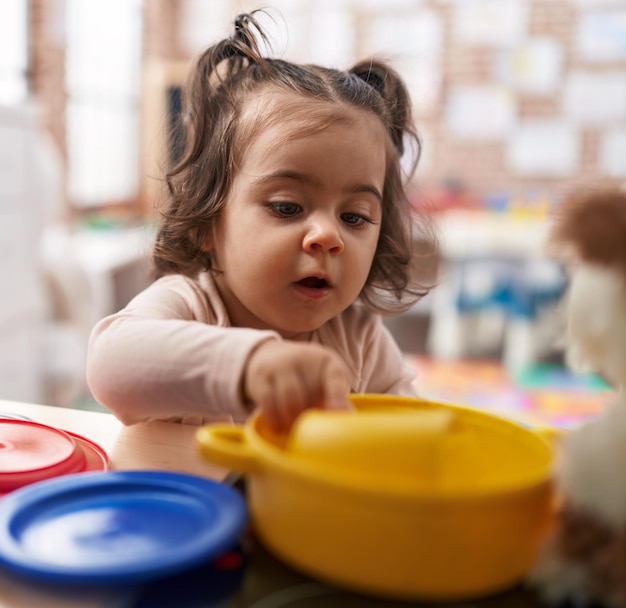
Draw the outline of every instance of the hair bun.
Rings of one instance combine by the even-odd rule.
[[[367,64],[361,64],[351,71],[351,72],[368,84],[384,97],[385,97],[385,75],[380,73],[371,63],[368,68]]]

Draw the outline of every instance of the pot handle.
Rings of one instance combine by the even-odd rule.
[[[247,442],[244,432],[244,427],[240,425],[212,424],[201,427],[196,434],[196,440],[197,446],[202,456],[213,463],[238,472],[256,472],[260,470],[260,462],[255,452]]]

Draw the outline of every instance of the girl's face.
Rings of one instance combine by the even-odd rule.
[[[217,274],[217,284],[234,326],[277,330],[285,339],[316,329],[351,305],[359,295],[367,279],[377,246],[382,216],[382,198],[385,179],[387,134],[378,118],[363,111],[337,109],[325,128],[303,130],[302,117],[285,119],[259,130],[247,147],[229,193],[216,235],[207,248],[212,252],[213,266],[223,272]],[[345,118],[335,120],[340,111]]]

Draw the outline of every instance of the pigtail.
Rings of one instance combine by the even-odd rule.
[[[251,64],[256,64],[266,69],[267,63],[261,50],[260,40],[266,47],[271,47],[270,41],[253,14],[239,14],[234,23],[234,34],[209,48],[198,57],[195,73],[200,76],[193,79],[192,83],[203,83],[210,84],[216,87],[227,86],[228,80],[232,78],[242,69]]]
[[[402,158],[408,144],[414,152],[414,157],[410,165],[410,173],[413,173],[418,163],[421,152],[421,143],[413,122],[411,100],[407,89],[398,73],[387,65],[379,61],[369,60],[358,63],[349,71],[371,86],[382,98],[387,108],[389,119],[389,134],[398,153]]]
[[[220,210],[219,201],[225,197],[232,179],[232,162],[236,101],[239,85],[251,68],[267,72],[267,60],[262,56],[261,46],[271,47],[269,41],[253,13],[239,15],[234,23],[234,31],[231,36],[206,49],[197,59],[190,72],[183,95],[183,110],[178,120],[184,150],[180,160],[165,173],[169,204],[162,214],[163,220],[154,250],[155,276],[171,272],[191,272],[195,269],[212,269],[212,258],[204,246],[211,235],[211,227]],[[214,151],[210,163],[207,158],[206,149]]]
[[[233,85],[242,71],[252,65],[258,65],[263,71],[267,71],[267,62],[262,53],[259,41],[269,48],[270,42],[253,14],[239,14],[234,23],[234,31],[232,35],[210,47],[199,56],[189,78],[186,91],[188,122],[195,125],[198,112],[205,112],[207,101],[223,95],[223,100],[233,105]]]

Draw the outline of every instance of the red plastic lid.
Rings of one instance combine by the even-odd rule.
[[[84,470],[85,472],[92,471],[106,471],[110,469],[110,464],[108,456],[105,450],[100,446],[87,438],[69,431],[64,431],[69,435],[77,442],[77,447],[83,451],[86,459]]]
[[[97,445],[85,438],[53,427],[30,421],[11,419],[0,419],[0,494],[4,493],[35,482],[71,473],[108,469],[108,459],[106,453]]]

